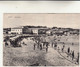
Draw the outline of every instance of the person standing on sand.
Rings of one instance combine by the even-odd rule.
[[[37,47],[39,50],[39,46],[40,44],[38,40]]]
[[[45,42],[43,42],[43,49],[45,45]]]
[[[64,43],[63,48],[65,48],[65,44]]]
[[[48,52],[48,48],[46,46],[46,52]]]
[[[35,42],[34,45],[34,49],[35,51],[36,44]]]
[[[69,55],[70,51],[70,47],[68,47],[68,51],[67,51]]]
[[[64,48],[62,48],[62,53],[64,50]]]
[[[79,54],[78,52],[77,62],[79,65]]]
[[[40,50],[42,50],[42,44],[40,42]]]
[[[64,51],[64,49],[65,45],[63,45],[62,50],[63,53]]]
[[[74,50],[72,53],[72,61],[74,58]]]
[[[54,46],[56,50],[57,47],[57,43],[55,41],[55,45]]]
[[[67,57],[71,56],[70,55],[70,47],[68,47],[67,54],[68,52],[68,56]]]
[[[53,41],[52,43],[52,48],[53,46]]]
[[[49,43],[47,41],[46,43],[46,52],[48,52],[48,47]]]

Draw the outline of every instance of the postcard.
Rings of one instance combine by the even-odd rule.
[[[79,33],[80,35],[79,31],[80,19],[80,14],[78,13],[4,13],[3,16],[3,66],[79,66]]]

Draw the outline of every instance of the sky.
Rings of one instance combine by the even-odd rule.
[[[77,13],[73,14],[72,13],[70,14],[65,14],[67,13],[60,14],[56,13],[58,14],[52,13],[47,14],[49,13],[21,13],[23,14],[19,13],[5,13],[3,16],[3,28],[11,28],[9,27],[13,28],[11,27],[25,26],[27,25],[40,26],[55,27],[55,26],[58,27],[69,28],[80,29],[80,14],[75,14]]]

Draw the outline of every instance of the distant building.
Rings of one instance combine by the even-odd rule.
[[[37,35],[40,34],[46,34],[46,32],[47,28],[29,28],[32,32],[32,33]]]
[[[31,31],[28,27],[24,27],[23,30],[23,34],[33,34],[32,29]]]
[[[47,28],[45,29],[40,29],[38,30],[38,34],[46,34]]]
[[[11,28],[11,34],[23,34],[23,27],[13,27],[15,28]]]
[[[64,35],[64,32],[56,32],[55,34],[58,36],[60,36]]]
[[[33,31],[32,29],[33,33],[38,35],[38,29],[33,29]]]
[[[9,33],[11,30],[11,28],[4,28],[3,30],[3,34],[9,34]]]
[[[51,35],[51,30],[49,30],[47,31],[46,32],[47,35]]]
[[[33,34],[38,35],[38,28],[29,28]]]
[[[3,29],[3,34],[8,34],[8,30],[7,29]]]

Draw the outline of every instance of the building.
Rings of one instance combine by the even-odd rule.
[[[51,30],[49,30],[47,31],[46,32],[47,35],[51,35]]]
[[[9,34],[9,33],[11,30],[11,28],[4,28],[3,30],[3,34]]]
[[[24,26],[23,30],[23,34],[33,34],[32,29],[31,31],[28,27]]]
[[[11,34],[23,34],[23,27],[13,27],[15,28],[11,28]]]
[[[33,34],[38,35],[38,28],[29,28],[29,29],[32,33]]]
[[[38,36],[38,29],[33,29],[32,32],[33,30],[33,34],[37,34]]]
[[[3,34],[8,34],[8,30],[7,29],[3,29]]]
[[[54,35],[60,36],[64,35],[64,32],[58,31],[54,33],[56,34]]]
[[[47,29],[39,29],[38,32],[38,34],[46,34]]]

